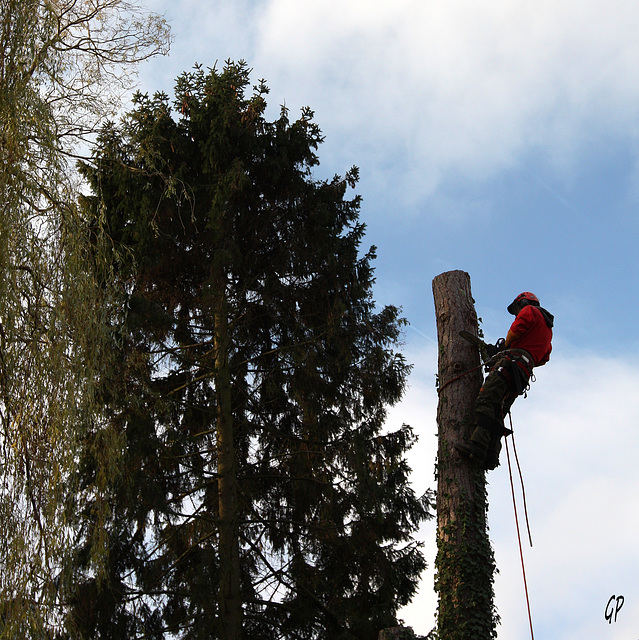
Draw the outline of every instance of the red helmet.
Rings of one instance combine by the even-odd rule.
[[[521,292],[515,299],[507,308],[508,312],[516,316],[515,308],[520,302],[525,301],[525,304],[531,304],[537,306],[541,305],[536,295],[530,292]]]

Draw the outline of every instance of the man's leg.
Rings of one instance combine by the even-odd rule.
[[[476,414],[476,426],[472,434],[468,443],[458,443],[456,446],[461,453],[474,460],[487,469],[494,469],[498,464],[499,453],[501,449],[500,439],[503,432],[503,424],[483,414]]]
[[[501,449],[500,439],[504,432],[502,413],[502,401],[509,391],[509,384],[506,378],[498,370],[493,370],[488,375],[475,402],[476,426],[467,443],[459,443],[456,447],[462,454],[476,461],[487,469],[493,469],[498,465],[499,453]]]

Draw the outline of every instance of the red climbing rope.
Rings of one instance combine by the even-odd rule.
[[[524,511],[530,547],[533,547],[533,543],[531,534],[528,514],[525,488],[523,480],[523,476],[521,468],[518,457],[514,435],[512,437],[512,442],[514,454],[520,480]],[[512,418],[509,413],[509,415],[511,430],[512,432]]]
[[[526,601],[531,635],[531,639],[534,640],[534,636],[533,627],[527,583],[519,523],[515,495],[510,456],[507,437],[505,437],[506,449],[511,487],[515,519],[518,539],[523,578]],[[532,539],[530,535],[530,528],[528,524],[528,517],[525,498],[525,494],[523,480],[514,442],[514,435],[511,433],[511,437],[513,441],[513,447],[517,461],[524,498],[524,507],[530,543],[532,547]],[[509,413],[510,421],[511,431],[512,433],[512,419]]]
[[[477,366],[456,376],[449,380],[438,389],[438,394],[441,394],[444,389],[452,383],[479,369],[485,365],[481,364]]]

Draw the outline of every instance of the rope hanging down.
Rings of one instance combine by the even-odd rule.
[[[512,496],[516,526],[524,586],[527,608],[531,636],[531,640],[534,640],[534,634],[526,576],[520,530],[516,502],[509,448],[508,445],[508,436],[505,440],[507,457]],[[512,439],[514,453],[519,473],[522,490],[524,509],[530,545],[532,548],[532,537],[531,537],[527,510],[523,477],[516,450],[514,436],[512,428],[512,418],[509,412],[511,432],[510,436]]]

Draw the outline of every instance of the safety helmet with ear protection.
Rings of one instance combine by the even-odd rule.
[[[540,302],[536,295],[530,292],[521,292],[507,308],[508,312],[512,314],[512,315],[516,315],[516,308],[519,303],[530,304],[536,306],[540,306]]]

